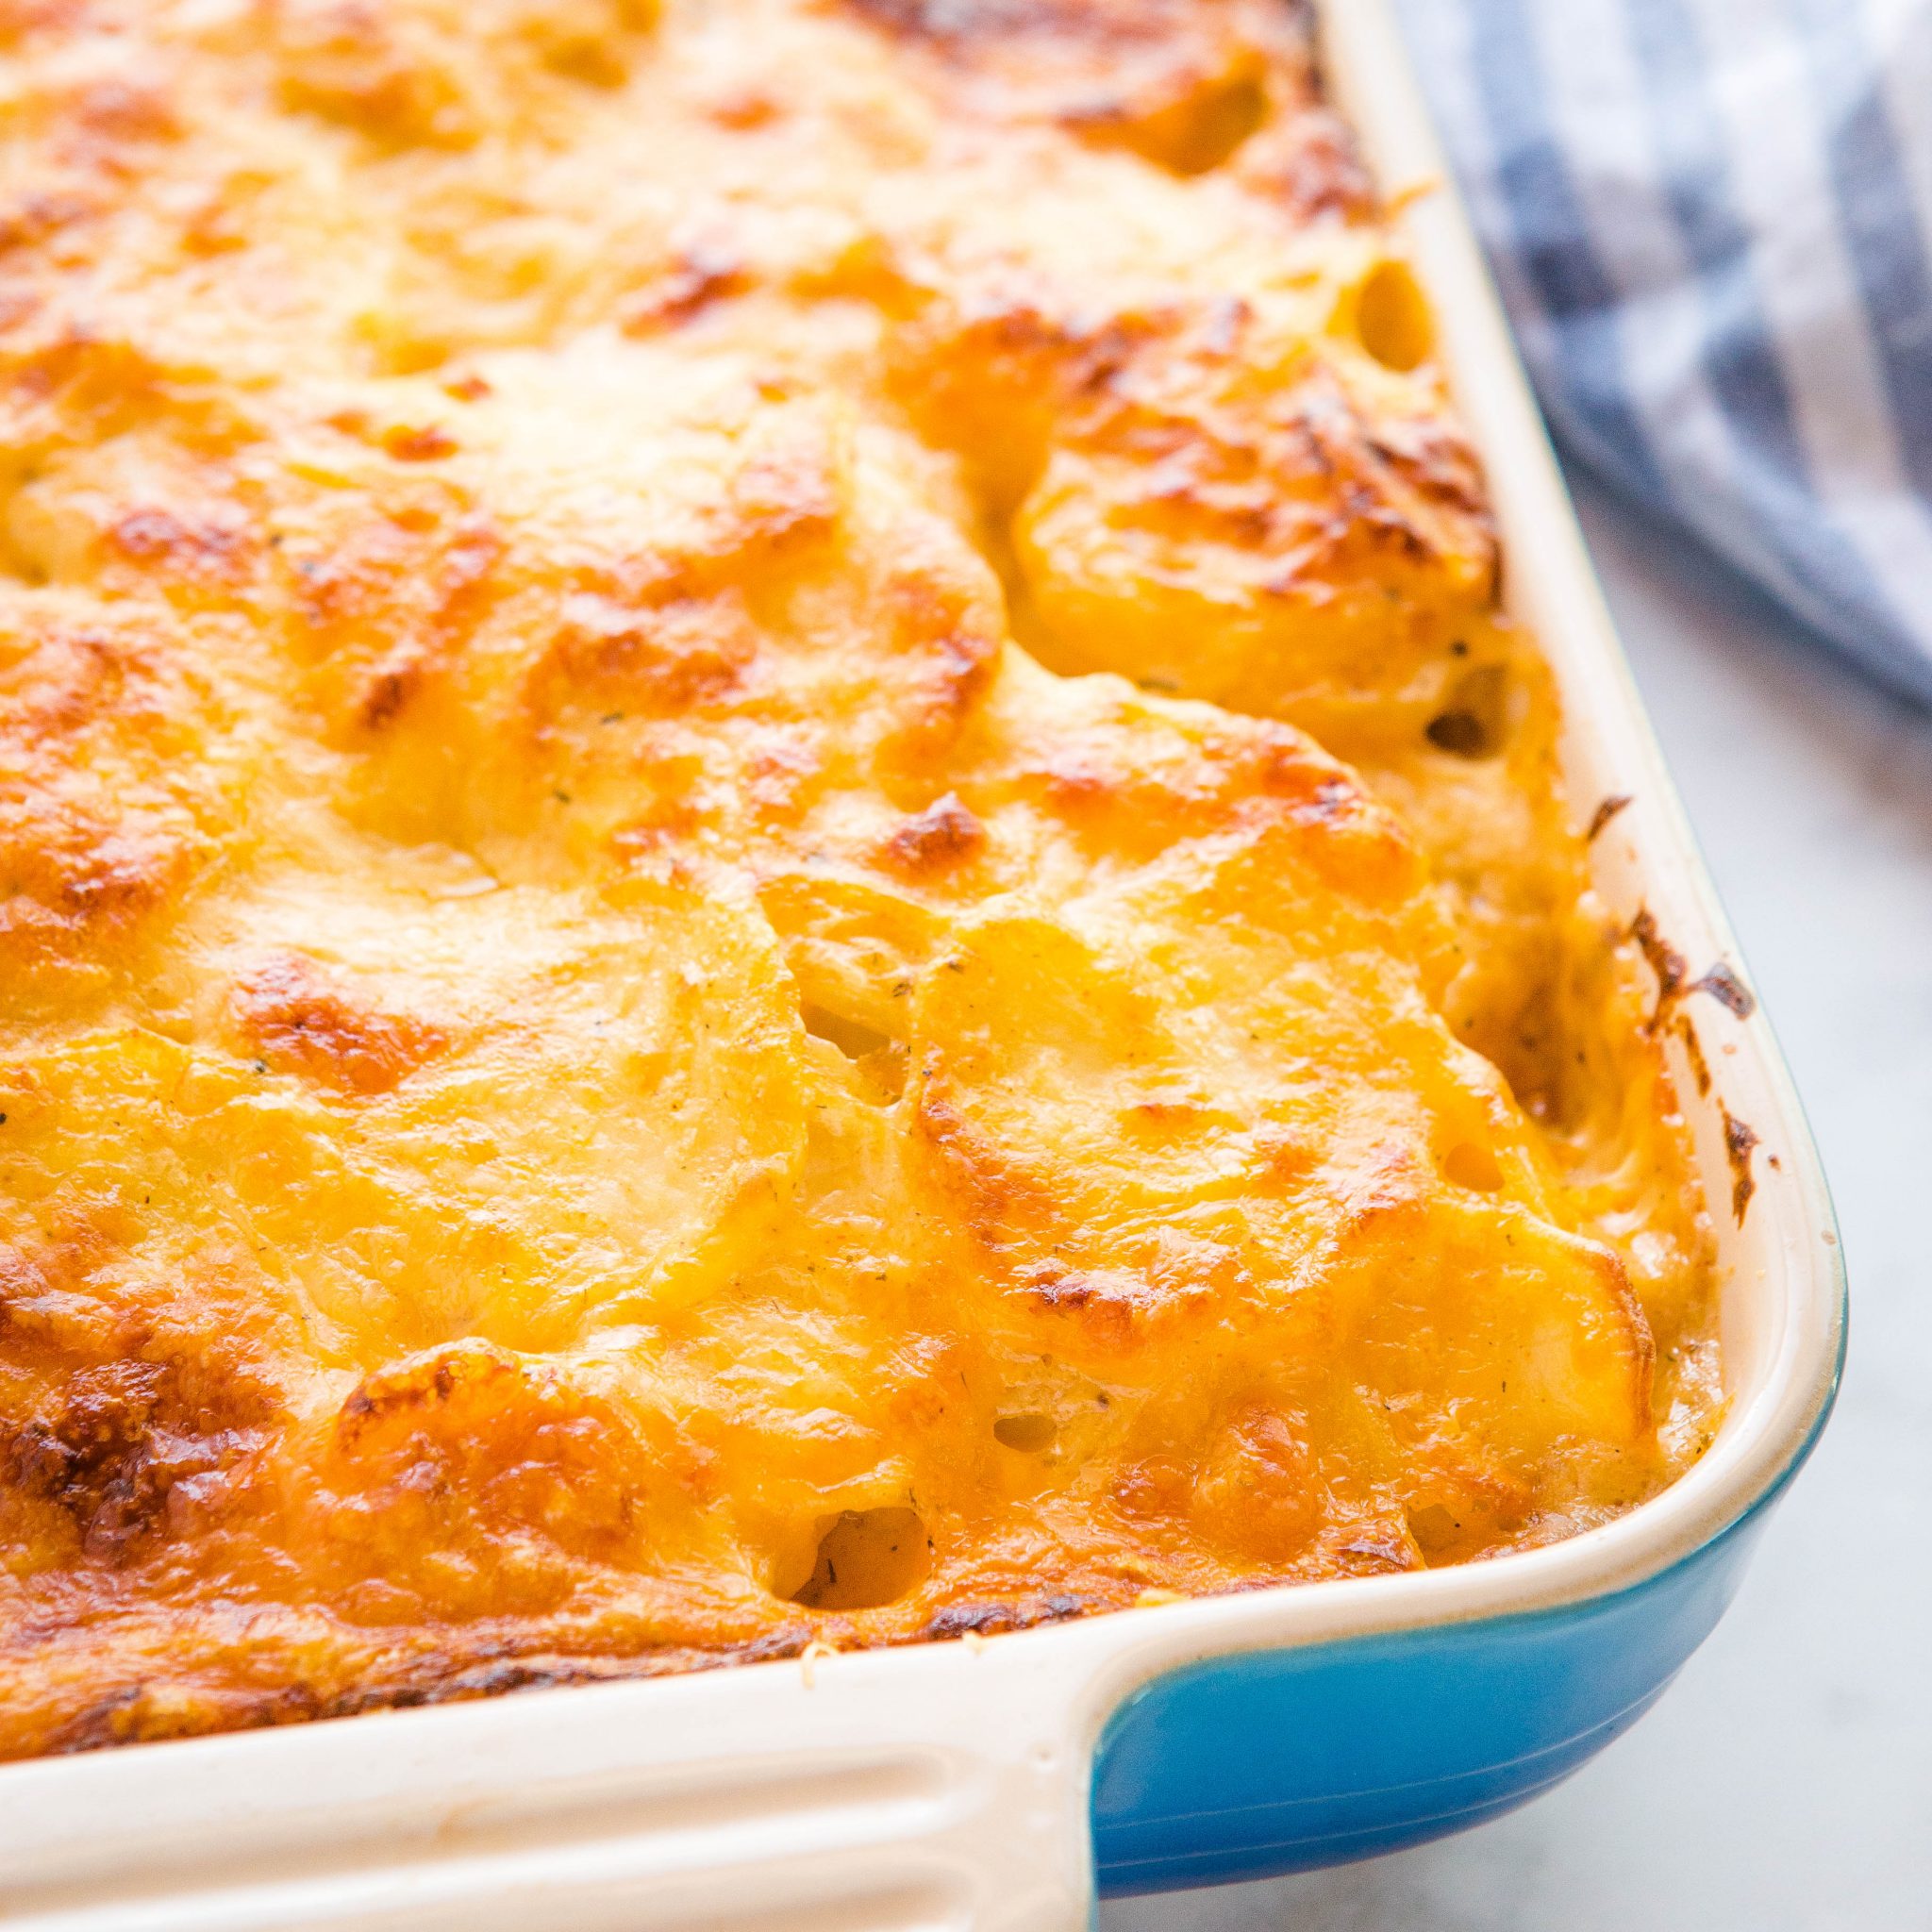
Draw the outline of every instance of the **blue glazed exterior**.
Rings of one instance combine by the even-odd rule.
[[[1109,1895],[1224,1883],[1357,1859],[1444,1836],[1515,1807],[1563,1778],[1626,1729],[1657,1698],[1730,1603],[1771,1506],[1802,1463],[1825,1418],[1821,1414],[1808,1441],[1775,1486],[1732,1526],[1663,1572],[1627,1589],[1556,1608],[1291,1649],[1219,1656],[1156,1679],[1125,1703],[1106,1728],[1096,1759],[1091,1818],[1100,1890]]]

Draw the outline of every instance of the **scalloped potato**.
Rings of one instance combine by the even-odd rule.
[[[1316,76],[1300,17],[1274,0],[12,0],[0,193],[0,1755],[61,1750],[581,1678],[1022,1626],[1180,1593],[1403,1571],[1548,1542],[1628,1508],[1688,1465],[1718,1414],[1708,1227],[1634,956],[1593,898],[1557,784],[1552,680],[1495,604],[1498,560],[1479,465],[1432,364],[1428,314]]]

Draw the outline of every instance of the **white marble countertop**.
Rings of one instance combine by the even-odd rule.
[[[1571,1782],[1520,1812],[1462,1837],[1363,1865],[1264,1884],[1115,1904],[1100,1914],[1109,1932],[1932,1932],[1932,1244],[1925,1232],[1932,1197],[1932,718],[1890,701],[1670,540],[1593,497],[1584,505],[1591,542],[1669,758],[1740,938],[1751,976],[1783,1040],[1819,1139],[1840,1216],[1853,1295],[1851,1355],[1840,1404],[1820,1450],[1773,1522],[1736,1606],[1657,1709]]]

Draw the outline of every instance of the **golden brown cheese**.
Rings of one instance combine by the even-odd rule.
[[[1533,648],[1494,611],[1497,556],[1479,471],[1430,360],[1428,317],[1316,82],[1299,16],[1268,0],[5,0],[0,279],[0,1753],[20,1755],[579,1677],[1020,1625],[1189,1592],[1446,1563],[1564,1536],[1642,1499],[1698,1454],[1716,1413],[1707,1231],[1632,958],[1592,899],[1555,788],[1555,699]]]

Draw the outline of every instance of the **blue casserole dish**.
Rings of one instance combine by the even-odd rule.
[[[1543,1791],[1627,1728],[1657,1698],[1724,1610],[1774,1504],[1824,1425],[1843,1355],[1840,1254],[1814,1153],[1765,1018],[1710,1002],[1693,1017],[1710,1083],[1677,1066],[1709,1200],[1740,1210],[1719,1215],[1726,1412],[1712,1446],[1680,1482],[1621,1520],[1550,1547],[1456,1568],[1177,1603],[1010,1636],[594,1687],[0,1768],[0,1924],[14,1932],[645,1932],[645,1928],[866,1932],[946,1926],[1063,1932],[1090,1922],[1096,1894],[1201,1885],[1360,1858],[1477,1824]],[[1512,611],[1538,634],[1565,693],[1565,774],[1580,821],[1611,793],[1632,799],[1592,847],[1598,893],[1624,919],[1645,909],[1695,969],[1737,958],[1628,678],[1556,468],[1460,208],[1441,187],[1411,199],[1404,240],[1432,301],[1444,360],[1485,456],[1506,549]],[[1332,0],[1324,9],[1330,82],[1391,193],[1441,181],[1441,165],[1385,0]]]

